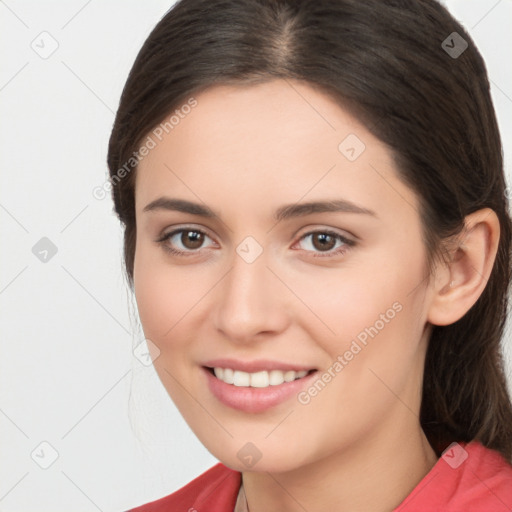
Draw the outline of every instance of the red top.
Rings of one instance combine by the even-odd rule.
[[[477,441],[469,443],[453,443],[447,448],[434,466],[413,490],[393,512],[510,512],[512,508],[512,467],[498,452],[485,447]],[[208,470],[171,495],[133,509],[128,512],[233,512],[241,483],[241,473],[219,463]]]

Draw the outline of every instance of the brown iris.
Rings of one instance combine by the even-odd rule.
[[[193,231],[183,231],[181,235],[181,241],[184,247],[188,249],[195,249],[200,248],[204,241],[204,234],[199,232]]]
[[[336,241],[335,237],[331,235],[324,233],[315,233],[311,235],[313,240],[313,246],[317,249],[321,251],[327,251],[334,248]]]

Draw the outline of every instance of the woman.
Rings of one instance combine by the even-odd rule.
[[[143,45],[125,85],[110,140],[108,159],[116,211],[125,228],[125,268],[135,294],[142,326],[161,382],[193,431],[219,463],[176,493],[133,510],[270,511],[511,510],[512,501],[512,406],[507,390],[500,344],[506,315],[511,231],[499,136],[484,62],[465,30],[434,0],[181,0],[163,17]]]

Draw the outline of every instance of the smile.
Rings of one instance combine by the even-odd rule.
[[[268,371],[262,370],[252,373],[228,368],[203,366],[202,370],[206,378],[206,385],[211,393],[220,403],[231,408],[248,413],[261,413],[291,399],[306,388],[311,382],[318,370],[272,370]]]
[[[305,370],[299,371],[287,370],[289,371],[281,370],[260,371],[252,373],[227,368],[215,367],[213,370],[215,376],[227,384],[231,384],[235,386],[242,387],[265,388],[271,386],[277,386],[287,382],[291,382],[306,376],[310,371]]]

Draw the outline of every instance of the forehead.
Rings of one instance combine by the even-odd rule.
[[[306,195],[308,200],[341,194],[363,203],[378,199],[382,206],[400,210],[397,200],[411,203],[406,208],[415,202],[412,192],[397,177],[391,152],[356,119],[333,99],[310,84],[288,80],[276,80],[251,86],[215,86],[195,96],[195,107],[179,110],[173,124],[163,125],[149,134],[156,144],[139,164],[136,179],[136,200],[138,212],[159,194],[170,193],[190,198],[228,202],[241,208],[253,206],[255,200],[261,207],[286,201],[296,202]]]

